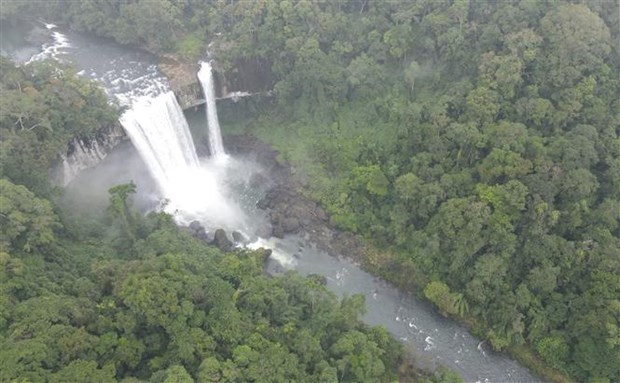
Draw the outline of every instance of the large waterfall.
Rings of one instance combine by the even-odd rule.
[[[189,128],[183,113],[172,92],[167,92],[153,99],[143,99],[135,103],[130,110],[123,115],[120,120],[128,135],[147,164],[154,178],[164,191],[179,173],[199,166],[198,160]]]
[[[219,123],[216,106],[212,67],[208,62],[202,62],[201,67],[198,73],[198,78],[201,84],[206,101],[206,108],[208,128],[209,138],[209,146],[211,154],[214,158],[226,156],[222,140]]]
[[[166,202],[166,211],[174,215],[178,222],[186,225],[193,220],[198,220],[205,224],[209,224],[231,228],[239,227],[243,216],[240,210],[225,198],[226,190],[219,180],[223,169],[199,162],[191,134],[185,117],[173,93],[167,92],[154,98],[145,98],[133,103],[132,108],[121,116],[120,121],[156,182]]]

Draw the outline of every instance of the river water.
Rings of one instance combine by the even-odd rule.
[[[407,294],[402,293],[389,284],[367,273],[348,259],[331,256],[317,248],[305,238],[293,235],[282,239],[273,238],[253,245],[273,248],[273,253],[267,268],[272,274],[287,270],[295,270],[304,275],[317,274],[326,276],[328,288],[340,296],[358,294],[365,295],[367,313],[362,317],[367,324],[383,326],[412,352],[421,366],[428,367],[443,365],[459,373],[466,382],[541,382],[525,368],[507,356],[491,351],[487,344],[474,337],[462,326],[437,314],[433,307]],[[3,27],[0,39],[2,53],[20,64],[46,58],[52,58],[72,63],[80,74],[99,81],[110,96],[114,96],[122,106],[139,97],[153,96],[168,89],[167,82],[155,66],[156,58],[146,53],[120,46],[111,41],[61,30],[55,26],[42,23],[35,28]],[[108,187],[131,180],[137,181],[143,208],[148,209],[153,203],[154,185],[146,170],[146,166],[129,142],[121,145],[98,166],[82,173],[68,188],[67,194],[78,205],[81,197],[85,206],[106,205]],[[260,213],[253,207],[258,195],[248,186],[249,174],[240,177],[237,170],[233,181],[236,199],[248,214],[260,221]],[[205,126],[204,113],[194,113],[189,120],[196,130]],[[240,161],[239,169],[245,168]]]
[[[53,24],[40,22],[34,26],[24,23],[13,26],[7,25],[0,26],[0,52],[18,64],[22,64],[49,59],[54,59],[74,66],[79,74],[99,82],[112,101],[128,107],[131,102],[141,97],[152,97],[169,90],[167,80],[157,67],[157,57],[146,52],[119,45],[112,40],[90,36],[70,31],[62,30]]]
[[[412,352],[421,366],[430,368],[443,365],[459,373],[466,382],[536,382],[541,380],[535,377],[525,368],[505,355],[494,352],[483,342],[471,335],[464,327],[453,321],[440,316],[430,305],[408,294],[402,293],[388,283],[367,273],[349,259],[342,257],[334,257],[318,249],[304,237],[290,236],[283,239],[272,238],[260,244],[273,249],[273,253],[267,269],[274,274],[286,270],[295,270],[304,275],[317,274],[326,277],[328,288],[340,296],[361,294],[365,297],[367,313],[362,317],[365,323],[384,326],[392,335],[403,342],[408,350]]]

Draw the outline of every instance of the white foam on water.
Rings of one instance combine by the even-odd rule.
[[[63,33],[56,31],[52,31],[52,37],[53,41],[51,43],[47,43],[42,46],[42,51],[34,55],[25,63],[26,65],[37,61],[41,61],[47,59],[56,59],[60,61],[60,55],[67,53],[67,49],[72,47],[66,35],[62,34]],[[57,26],[53,24],[45,24],[47,29],[52,30]]]
[[[282,266],[288,269],[293,269],[297,263],[295,258],[291,255],[284,251],[278,248],[278,241],[273,238],[268,239],[258,238],[257,240],[247,245],[247,247],[254,250],[261,248],[271,249],[272,251],[270,258],[278,262]]]

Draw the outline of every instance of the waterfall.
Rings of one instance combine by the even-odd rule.
[[[121,116],[120,121],[138,152],[146,164],[161,191],[163,197],[167,202],[165,210],[173,215],[180,224],[188,224],[195,219],[204,224],[232,229],[240,226],[244,217],[239,208],[226,198],[227,191],[221,180],[224,168],[215,166],[207,166],[199,162],[189,127],[182,110],[172,92],[167,92],[154,98],[143,98],[134,103],[131,108]]]
[[[201,67],[197,75],[202,87],[206,102],[206,109],[208,128],[209,144],[210,152],[213,157],[225,157],[225,151],[223,146],[217,112],[214,87],[212,69],[211,65],[206,62],[201,62]]]
[[[132,108],[121,116],[120,121],[134,145],[146,163],[154,178],[165,194],[169,191],[170,185],[177,175],[190,169],[198,167],[198,160],[189,128],[186,120],[173,92],[167,92],[153,99],[145,98],[135,103]]]

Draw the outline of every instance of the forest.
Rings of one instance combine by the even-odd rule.
[[[620,382],[620,123],[619,72],[620,10],[616,1],[322,1],[139,1],[93,0],[77,2],[58,0],[42,3],[14,2],[3,9],[3,20],[37,14],[70,27],[157,52],[197,60],[209,45],[219,71],[226,77],[241,62],[255,62],[272,68],[276,101],[256,108],[250,118],[240,117],[224,127],[225,133],[251,133],[274,146],[305,186],[304,193],[322,204],[335,226],[361,235],[374,250],[363,256],[366,268],[403,288],[424,295],[442,314],[462,320],[499,350],[507,350],[531,365],[543,361],[547,377],[555,381]],[[57,240],[57,233],[70,232],[45,199],[51,196],[42,174],[69,134],[88,134],[93,113],[112,117],[86,85],[73,78],[55,85],[45,67],[37,68],[42,77],[28,83],[3,60],[2,153],[3,198],[8,195],[19,214],[15,225],[3,226],[4,278],[16,278],[31,287],[11,287],[2,331],[16,346],[36,339],[36,328],[18,330],[20,307],[39,297],[35,289],[62,294],[91,292],[96,297],[79,301],[100,305],[112,301],[111,315],[89,312],[116,327],[116,343],[126,331],[141,342],[142,359],[126,369],[139,372],[139,378],[160,370],[162,374],[190,373],[194,377],[207,370],[205,363],[157,352],[178,352],[166,337],[174,331],[137,308],[126,273],[144,273],[171,268],[169,252],[178,255],[179,268],[193,271],[192,261],[175,249],[160,250],[154,243],[157,229],[126,231],[139,219],[120,208],[113,210],[126,232],[113,240],[122,260],[109,261],[107,252],[83,280],[92,290],[59,285],[37,273],[29,279],[11,275],[45,267],[48,273],[63,273],[88,261],[71,259],[67,243],[85,246],[76,236]],[[341,337],[358,330],[362,344],[383,349],[382,367],[362,372],[388,377],[398,352],[374,330],[340,324]],[[259,373],[245,368],[256,343],[242,349],[217,350],[220,374]],[[252,255],[220,257],[210,269],[234,291],[247,282],[229,276],[231,263],[250,267]],[[67,308],[49,323],[69,325],[101,340],[107,328],[97,320],[81,322]],[[253,328],[269,346],[296,350],[285,336],[286,323],[263,311],[273,337]],[[354,369],[327,363],[324,369],[306,374],[334,373],[337,379],[355,381]],[[267,284],[291,283],[321,289],[293,276],[280,281],[262,280],[255,268],[249,274]],[[341,355],[318,334],[330,325],[309,336],[319,340],[319,355]],[[59,85],[76,98],[53,99],[45,90]],[[239,315],[257,315],[237,297]],[[351,300],[340,304],[326,297],[331,306],[350,311]],[[38,365],[58,369],[60,361],[37,360]],[[32,97],[45,97],[47,110],[30,101]],[[307,305],[302,298],[288,298],[291,306]],[[106,359],[104,349],[86,364]],[[179,296],[179,303],[188,300],[196,307],[202,302]],[[103,266],[128,261],[133,267]],[[294,366],[301,366],[306,353],[300,353]],[[34,359],[35,346],[22,349]],[[359,366],[372,367],[358,356]],[[154,325],[160,335],[150,335]]]

